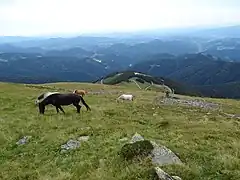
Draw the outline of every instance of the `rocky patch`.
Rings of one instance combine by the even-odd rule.
[[[68,142],[62,145],[61,146],[61,152],[67,152],[67,151],[79,148],[81,146],[81,142],[84,142],[89,140],[89,136],[80,136],[78,139],[78,140],[71,139],[67,141]]]
[[[191,99],[182,99],[170,98],[158,97],[154,99],[154,103],[157,104],[174,105],[181,105],[185,106],[196,107],[206,109],[216,110],[220,108],[220,105],[215,103],[209,102],[203,101],[205,100]]]

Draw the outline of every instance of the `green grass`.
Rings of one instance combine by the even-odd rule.
[[[0,180],[18,179],[47,180],[85,179],[94,180],[106,180],[119,179],[124,180],[143,179],[149,179],[148,173],[152,166],[148,159],[141,161],[126,162],[117,155],[124,143],[118,140],[124,137],[130,138],[136,131],[148,139],[154,140],[168,147],[178,155],[185,165],[181,166],[166,166],[162,168],[171,175],[177,175],[186,180],[203,180],[208,179],[233,180],[240,179],[240,120],[224,117],[219,111],[211,111],[209,115],[207,111],[197,108],[192,108],[181,106],[162,106],[156,107],[153,103],[155,96],[165,96],[161,93],[150,91],[142,91],[134,86],[115,86],[69,83],[47,84],[56,88],[61,88],[71,91],[78,88],[93,91],[121,91],[127,93],[133,93],[137,96],[134,102],[117,103],[115,100],[118,94],[107,94],[95,95],[89,94],[84,98],[91,108],[92,112],[87,112],[85,107],[82,108],[81,115],[77,114],[74,106],[63,107],[66,114],[57,114],[54,107],[48,105],[45,116],[39,115],[38,109],[34,104],[36,97],[47,89],[30,88],[20,84],[12,84],[0,83]],[[60,146],[71,138],[76,138],[81,135],[90,135],[89,141],[82,144],[80,148],[65,154],[60,153]],[[213,99],[208,98],[207,100],[221,104],[225,113],[240,113],[240,102],[235,100]],[[16,142],[24,135],[32,136],[29,143],[17,147]],[[84,127],[91,127],[85,130]]]

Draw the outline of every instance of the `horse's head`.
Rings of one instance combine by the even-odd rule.
[[[46,92],[48,93],[44,93],[39,96],[38,97],[36,101],[35,99],[35,105],[39,105],[39,109],[41,104],[42,107],[43,106],[45,106],[46,105],[48,100],[47,100],[49,96],[54,95],[52,94],[57,94],[60,92]]]
[[[37,97],[37,100],[35,100],[35,105],[38,105],[44,98],[45,93],[42,94]]]
[[[38,105],[39,104],[39,100],[36,100],[35,103],[35,105]]]

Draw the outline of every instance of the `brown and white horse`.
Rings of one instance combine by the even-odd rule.
[[[87,91],[83,90],[74,90],[73,93],[76,94],[77,94],[83,97],[83,96],[87,94]]]

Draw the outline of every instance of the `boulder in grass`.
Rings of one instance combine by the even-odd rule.
[[[135,133],[130,142],[122,147],[120,154],[127,159],[131,159],[137,156],[144,156],[142,155],[146,156],[144,157],[151,156],[152,162],[155,165],[159,165],[180,164],[180,165],[183,164],[179,157],[169,149],[167,147],[160,145],[159,145],[152,141],[146,140],[139,134],[137,133]]]
[[[150,141],[146,140],[142,140],[144,141],[139,141],[132,143],[125,144],[122,148],[120,152],[120,154],[124,159],[128,160],[132,160],[133,158],[140,157],[146,157],[150,155],[154,147],[153,146]]]
[[[151,141],[151,142],[154,147],[154,148],[152,152],[152,163],[156,165],[162,165],[177,164],[181,165],[183,164],[179,157],[169,149],[167,147],[160,145],[156,144],[155,142]]]

